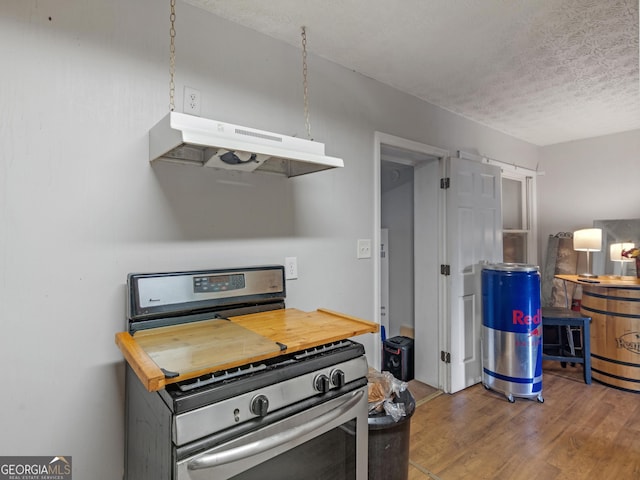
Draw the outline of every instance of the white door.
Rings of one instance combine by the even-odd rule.
[[[481,266],[482,262],[496,263],[502,261],[501,183],[499,167],[459,158],[447,158],[445,162],[445,177],[449,179],[449,186],[445,190],[445,237],[443,253],[449,268],[449,275],[443,275],[445,308],[450,308],[449,312],[445,311],[444,344],[449,348],[441,352],[446,372],[444,390],[449,393],[456,392],[481,381]]]

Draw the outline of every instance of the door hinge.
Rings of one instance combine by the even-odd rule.
[[[447,276],[450,275],[450,265],[446,265],[442,264],[441,267],[440,273]]]
[[[444,363],[450,364],[451,362],[451,356],[449,352],[447,352],[441,351],[441,361],[446,362]]]
[[[450,188],[450,177],[444,177],[446,178],[441,178],[440,183],[440,188],[442,189],[446,189]]]

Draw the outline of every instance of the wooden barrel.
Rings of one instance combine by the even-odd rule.
[[[636,289],[620,287],[610,288],[594,285],[583,285],[581,312],[592,318],[591,331],[591,352],[592,374],[593,379],[610,386],[628,391],[640,393],[640,289]]]

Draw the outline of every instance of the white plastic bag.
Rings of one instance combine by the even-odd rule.
[[[370,372],[367,376],[369,384],[369,414],[382,412],[383,410],[397,422],[406,414],[404,403],[396,403],[394,399],[407,389],[407,383],[397,379],[388,371],[382,372]]]

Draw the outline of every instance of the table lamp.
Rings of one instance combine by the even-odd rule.
[[[587,272],[579,275],[579,277],[588,278],[598,278],[591,271],[590,256],[590,252],[596,252],[601,250],[602,238],[602,230],[598,228],[591,228],[589,229],[583,229],[575,231],[573,237],[573,249],[576,251],[585,251],[587,254]]]
[[[610,245],[610,260],[616,262],[620,262],[620,276],[623,277],[624,275],[625,264],[629,262],[633,262],[635,260],[632,258],[622,257],[622,251],[629,250],[635,247],[635,243],[615,243]]]

